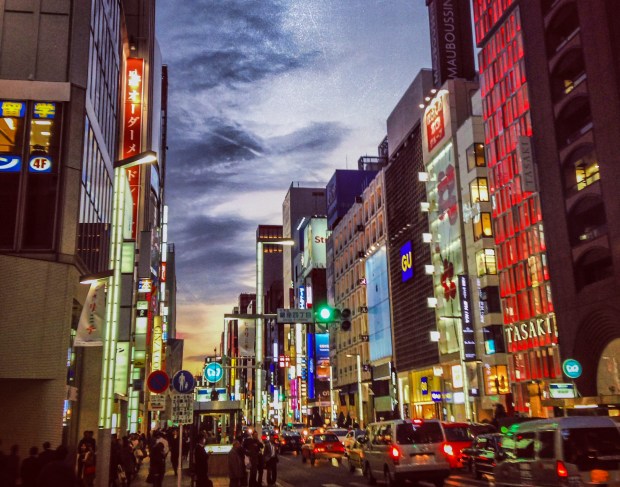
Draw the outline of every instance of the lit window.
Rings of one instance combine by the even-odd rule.
[[[489,200],[488,182],[486,178],[475,178],[470,184],[470,190],[471,200],[472,204],[480,202],[488,202]]]
[[[466,150],[466,154],[468,166],[468,170],[470,171],[476,167],[485,167],[486,163],[484,149],[484,144],[480,143],[475,143]]]
[[[497,269],[495,251],[492,249],[484,249],[476,253],[477,274],[479,278],[485,275],[497,275]]]
[[[591,153],[575,161],[575,169],[576,187],[577,191],[580,191],[592,184],[600,179],[599,167],[598,162],[592,153]]]
[[[492,237],[493,235],[491,219],[491,214],[487,212],[483,212],[473,217],[473,227],[474,239],[478,240],[485,237]]]

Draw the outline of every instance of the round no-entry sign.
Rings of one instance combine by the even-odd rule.
[[[170,380],[166,372],[161,370],[157,370],[150,373],[147,379],[147,387],[151,392],[156,394],[160,394],[164,392],[169,388]]]

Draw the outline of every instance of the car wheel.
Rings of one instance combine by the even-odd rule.
[[[310,461],[311,465],[315,465],[316,459],[314,455],[313,454],[310,458]]]
[[[363,470],[364,475],[369,485],[375,485],[377,480],[373,478],[372,472],[368,463],[366,463]]]

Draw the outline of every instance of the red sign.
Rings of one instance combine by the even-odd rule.
[[[445,136],[445,120],[443,108],[443,96],[439,96],[433,99],[426,109],[424,118],[426,130],[427,142],[427,149],[430,153]]]
[[[142,119],[143,85],[144,59],[128,58],[126,62],[125,82],[123,134],[122,156],[123,160],[141,153]],[[135,239],[137,234],[137,225],[138,209],[140,189],[140,166],[136,166],[126,170],[126,173],[133,201],[132,238]]]
[[[166,372],[161,370],[157,370],[150,373],[147,379],[147,387],[151,392],[156,394],[160,394],[164,392],[168,389],[170,384],[170,380]]]

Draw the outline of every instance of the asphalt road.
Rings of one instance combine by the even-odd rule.
[[[335,466],[327,460],[318,461],[313,467],[308,463],[302,463],[301,456],[288,453],[280,455],[280,461],[278,465],[278,483],[283,487],[299,487],[303,486],[322,487],[362,487],[368,485],[360,470],[350,473],[346,460],[341,466]],[[484,480],[474,480],[469,473],[460,472],[446,479],[445,487],[469,486],[482,487],[489,487],[493,485]],[[380,486],[386,483],[382,480],[378,480],[376,485]],[[433,484],[419,483],[421,487],[431,486]]]

